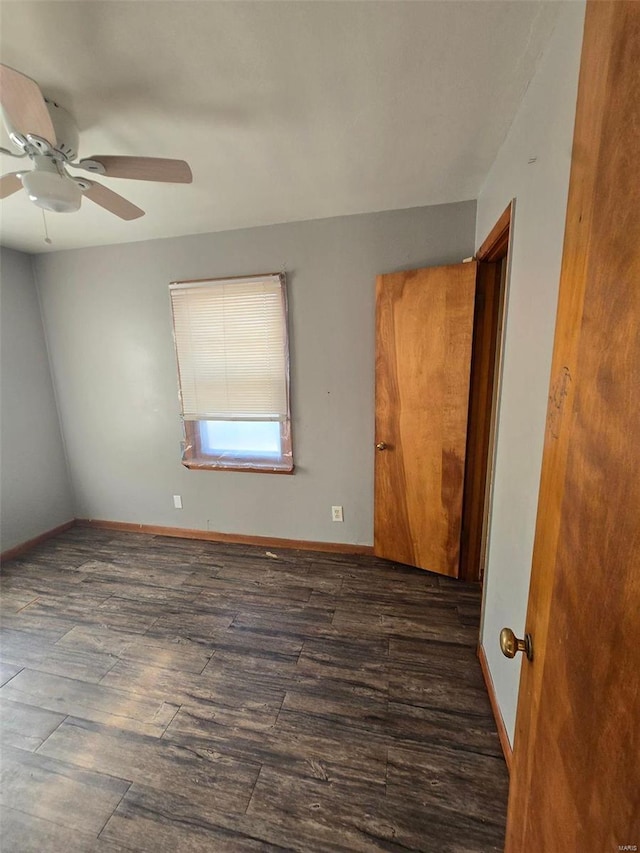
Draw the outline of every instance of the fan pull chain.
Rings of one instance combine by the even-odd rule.
[[[42,215],[45,235],[44,243],[51,245],[52,241],[49,237],[48,232],[44,209],[42,209]]]

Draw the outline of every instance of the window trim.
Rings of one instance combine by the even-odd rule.
[[[286,275],[283,271],[254,274],[179,280],[171,281],[169,288],[170,304],[172,290],[183,287],[202,286],[224,282],[239,282],[277,277],[280,281],[283,316],[285,327],[285,374],[287,418],[280,421],[280,431],[282,452],[281,459],[288,457],[291,461],[290,467],[284,468],[266,465],[256,458],[246,457],[239,458],[237,465],[227,464],[202,451],[197,420],[185,420],[181,413],[183,435],[181,464],[190,470],[230,471],[254,473],[291,475],[295,473],[295,465],[293,461],[293,448],[291,406],[290,353],[289,317],[288,312],[288,292]],[[174,324],[173,307],[171,303],[172,329],[176,359],[179,398],[182,402],[180,367]]]

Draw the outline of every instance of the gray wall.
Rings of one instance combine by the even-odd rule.
[[[476,241],[479,246],[510,200],[515,197],[502,382],[483,615],[482,640],[504,723],[513,744],[521,655],[513,662],[502,656],[498,643],[499,630],[507,625],[523,637],[528,596],[536,516],[567,199],[584,15],[584,2],[562,3],[553,36],[549,41],[509,133],[488,176],[479,197]]]
[[[301,539],[370,544],[373,538],[374,284],[376,273],[459,261],[473,252],[476,202],[454,204],[39,255],[34,258],[79,517]],[[297,470],[293,476],[213,471],[189,471],[180,464],[179,445],[181,435],[168,289],[171,280],[269,272],[286,270],[289,284],[294,456]],[[330,506],[344,505],[344,523],[331,522]],[[172,494],[182,494],[184,510],[173,509]]]
[[[30,256],[12,250],[0,249],[0,306],[1,310],[0,349],[1,428],[0,433],[0,550],[6,550],[24,542],[73,518],[73,503],[54,396],[37,292],[32,273]]]

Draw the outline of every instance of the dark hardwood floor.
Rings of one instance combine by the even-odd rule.
[[[478,588],[376,559],[284,550],[271,557],[265,549],[74,528],[2,567],[1,685],[1,851],[8,853],[55,853],[137,851],[192,853],[264,850],[325,851],[429,851],[435,853],[484,853],[503,848],[508,777],[475,652],[480,608]]]

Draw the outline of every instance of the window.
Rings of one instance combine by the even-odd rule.
[[[183,464],[190,468],[224,469],[291,473],[293,469],[290,416],[286,286],[284,274],[244,278],[171,283],[170,289],[184,433]]]

